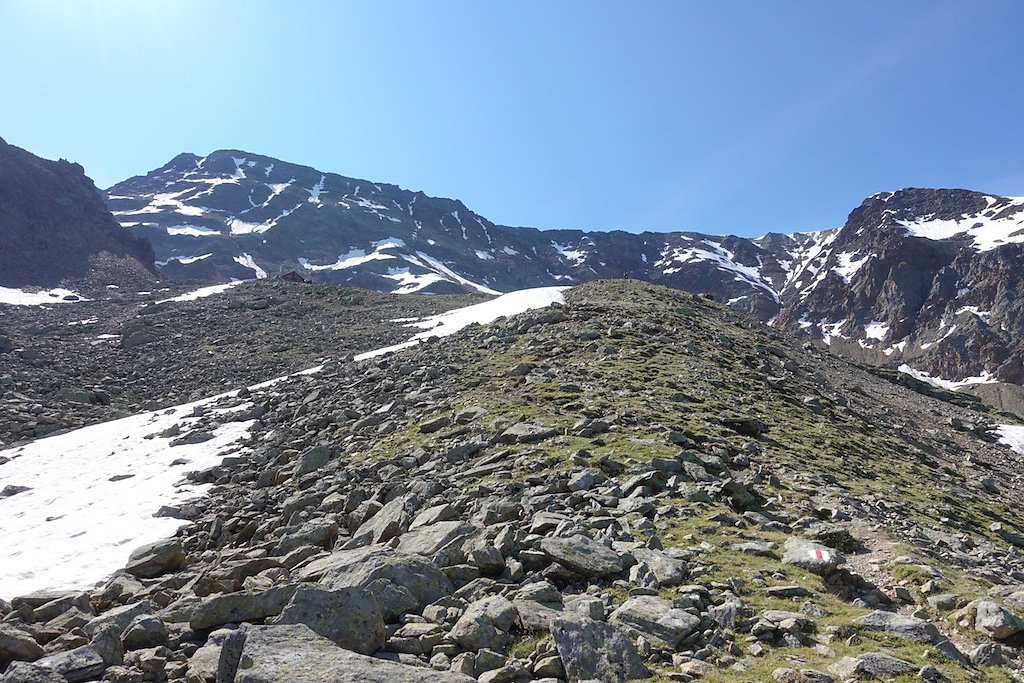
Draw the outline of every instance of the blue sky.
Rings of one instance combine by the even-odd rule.
[[[1024,196],[1024,39],[1024,4],[1018,0],[845,2],[748,0],[616,2],[589,0],[490,2],[433,1],[385,2],[223,0],[0,0],[0,136],[41,156],[77,160],[101,187],[160,166],[179,152],[237,148],[348,175],[456,198],[496,223],[544,228],[687,230],[745,235],[834,227],[870,193],[902,187],[959,187]]]

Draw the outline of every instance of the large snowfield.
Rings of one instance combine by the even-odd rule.
[[[132,550],[143,544],[171,536],[183,522],[179,519],[152,516],[163,506],[174,506],[204,494],[209,487],[182,482],[184,474],[218,465],[226,455],[242,455],[251,422],[223,420],[210,439],[196,444],[170,445],[176,436],[158,434],[177,425],[182,435],[188,433],[206,410],[244,410],[249,404],[241,402],[229,409],[215,407],[227,394],[179,406],[94,425],[0,451],[0,491],[9,486],[29,489],[0,499],[0,597],[9,598],[38,590],[90,588],[124,566]],[[408,323],[419,330],[408,342],[360,355],[357,360],[407,348],[426,338],[450,335],[474,323],[486,324],[498,318],[563,301],[563,286],[513,292],[479,304]],[[273,380],[256,386],[266,388]]]

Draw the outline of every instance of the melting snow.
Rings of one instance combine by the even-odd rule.
[[[974,315],[987,324],[989,321],[989,316],[991,315],[991,311],[982,311],[976,306],[964,306],[956,311],[955,315],[960,315],[964,313],[968,313]]]
[[[123,566],[136,546],[171,536],[183,521],[152,516],[160,507],[176,505],[205,493],[211,487],[182,482],[185,472],[218,465],[226,454],[244,455],[248,451],[241,444],[251,429],[252,421],[228,422],[213,430],[214,438],[203,443],[170,446],[171,437],[152,436],[177,424],[186,432],[200,418],[193,416],[196,406],[207,406],[231,393],[191,403],[90,426],[0,452],[8,460],[0,465],[0,484],[28,485],[31,489],[4,499],[0,527],[5,562],[0,562],[0,596],[11,597],[39,590],[89,588]],[[402,344],[357,356],[358,360],[416,345],[421,339],[450,335],[473,323],[485,324],[498,318],[564,301],[562,287],[515,291],[489,301],[427,318],[410,325],[424,330]],[[248,408],[248,402],[227,409],[207,408],[223,414]],[[251,387],[257,389],[274,384],[273,380]],[[209,288],[224,291],[230,284]],[[298,374],[317,373],[317,367]],[[180,465],[171,464],[180,459],[187,461]]]
[[[510,316],[532,309],[546,307],[553,303],[564,303],[564,292],[568,287],[547,287],[514,291],[500,296],[489,301],[450,311],[423,319],[405,326],[425,328],[425,331],[416,334],[409,340],[400,344],[369,352],[355,356],[355,360],[370,358],[414,346],[424,339],[451,335],[474,323],[487,324],[503,316]]]
[[[493,254],[485,251],[480,250],[476,250],[475,253],[478,258],[482,260],[493,260],[494,258]]]
[[[867,338],[879,340],[879,341],[883,340],[888,332],[889,327],[888,324],[880,321],[872,321],[869,323],[864,325],[864,333]]]
[[[983,371],[982,375],[975,377],[970,377],[959,380],[948,380],[938,377],[932,376],[925,372],[917,370],[905,364],[899,366],[898,370],[915,378],[941,388],[955,391],[962,387],[973,384],[980,384],[997,383],[996,378],[987,371]]]
[[[173,236],[186,236],[199,237],[211,235],[220,235],[219,231],[201,226],[186,224],[185,225],[171,226],[166,228],[167,234]]]
[[[177,261],[183,265],[188,265],[203,260],[212,256],[212,252],[199,255],[186,257],[172,257],[166,260],[160,261],[155,261],[155,265],[162,267],[166,266],[172,261]]]
[[[849,284],[852,276],[865,264],[870,257],[870,254],[866,254],[859,259],[856,259],[858,252],[852,253],[841,253],[837,255],[838,265],[832,269],[843,279],[846,284]]]
[[[304,269],[313,271],[336,270],[342,270],[354,267],[375,260],[384,260],[395,259],[394,255],[382,252],[385,249],[401,247],[405,244],[401,239],[391,238],[390,239],[373,242],[374,251],[368,254],[362,249],[353,249],[345,254],[340,255],[335,263],[323,265],[311,264],[306,258],[299,258],[298,262]]]
[[[322,175],[318,183],[313,188],[309,189],[310,196],[308,201],[315,204],[320,205],[321,203],[319,198],[321,194],[325,194],[327,192],[323,189],[325,181],[325,175]]]
[[[159,304],[169,302],[179,302],[190,301],[203,298],[223,292],[230,288],[240,284],[245,281],[233,281],[233,282],[204,287],[175,297],[159,300],[154,303]]]
[[[898,224],[906,228],[909,235],[936,240],[950,238],[960,234],[965,234],[971,238],[973,247],[982,252],[991,250],[1003,244],[1024,242],[1024,209],[1005,217],[995,218],[1010,208],[1024,207],[1024,197],[1009,197],[1007,203],[992,207],[997,200],[990,197],[989,208],[976,215],[963,215],[960,219],[950,220],[937,220],[927,216],[919,217],[913,221],[897,221]]]
[[[1018,454],[1024,455],[1024,426],[1001,424],[997,426],[996,431],[999,435],[999,442],[1007,445]]]
[[[568,246],[552,241],[551,244],[554,249],[565,259],[576,263],[576,265],[580,265],[584,262],[588,255],[589,254],[581,249],[570,249]]]
[[[248,253],[244,253],[240,256],[233,257],[234,261],[246,268],[253,270],[257,279],[264,279],[268,277],[267,272],[256,264],[252,256]]]
[[[440,261],[417,250],[416,255],[422,262],[407,255],[402,256],[407,260],[423,267],[435,270],[450,279],[461,284],[471,287],[485,294],[498,296],[502,293],[471,281],[459,275],[446,266]]]
[[[676,248],[667,247],[662,253],[662,258],[654,265],[663,269],[664,274],[671,274],[683,270],[674,264],[708,262],[714,263],[717,270],[735,275],[735,280],[763,290],[779,302],[779,297],[776,291],[762,279],[759,270],[754,267],[746,266],[735,261],[734,254],[717,242],[704,239],[703,243],[708,249],[696,247]]]
[[[383,277],[396,281],[400,285],[392,292],[400,294],[410,294],[421,290],[433,283],[446,279],[435,273],[428,273],[417,275],[412,274],[409,268],[389,268],[387,272]]]
[[[24,306],[29,306],[58,303],[70,303],[90,300],[71,290],[60,288],[30,292],[21,289],[0,287],[0,304],[6,304]]]
[[[515,256],[519,254],[519,252],[511,247],[507,246],[500,250],[506,254],[511,256]]]
[[[124,566],[131,552],[138,546],[172,535],[184,522],[180,519],[152,517],[161,506],[177,504],[206,492],[211,486],[182,483],[184,473],[217,465],[228,450],[239,450],[238,441],[247,434],[252,422],[228,422],[215,430],[213,439],[203,443],[170,447],[171,437],[143,438],[178,424],[185,430],[198,418],[191,417],[194,407],[214,401],[208,400],[120,419],[37,440],[27,445],[1,452],[9,461],[0,466],[0,484],[27,486],[31,489],[4,499],[0,530],[4,546],[4,561],[0,565],[0,595],[9,597],[46,589],[86,588]],[[185,464],[172,465],[181,458]]]

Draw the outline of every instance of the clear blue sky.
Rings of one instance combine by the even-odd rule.
[[[919,1],[680,0],[625,2],[566,0],[368,2],[229,0],[0,0],[0,136],[41,156],[79,161],[101,188],[160,166],[179,152],[237,148],[360,178],[456,198],[497,223],[548,228],[688,230],[749,235],[837,226],[865,196],[905,186],[959,187],[1024,196],[1024,3],[1019,0]]]

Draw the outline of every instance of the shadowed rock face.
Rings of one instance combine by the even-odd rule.
[[[55,286],[63,280],[84,278],[97,266],[97,257],[105,251],[109,257],[103,266],[116,274],[119,270],[150,272],[152,278],[154,256],[149,243],[132,236],[121,228],[106,208],[97,190],[80,165],[63,160],[53,161],[40,158],[0,139],[0,286],[16,287],[28,285]]]

